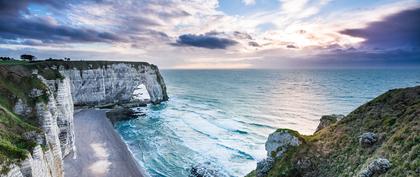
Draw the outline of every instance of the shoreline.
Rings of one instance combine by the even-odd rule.
[[[64,169],[65,177],[81,176],[86,177],[110,177],[114,176],[137,177],[148,177],[147,173],[135,159],[125,143],[110,122],[106,116],[106,110],[86,109],[81,110],[76,110],[74,116],[76,153],[76,159],[73,158],[74,154],[72,153],[64,158]]]

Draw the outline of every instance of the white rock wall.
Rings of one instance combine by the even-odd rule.
[[[150,96],[151,101],[154,103],[158,103],[167,100],[166,87],[160,74],[157,68],[150,65],[145,65],[137,66],[126,63],[121,63],[117,64],[113,64],[94,69],[83,70],[75,69],[63,70],[64,75],[70,79],[72,84],[71,88],[73,99],[75,105],[92,105],[113,103],[120,102],[129,102],[133,97],[134,92],[140,84],[144,84]]]
[[[10,171],[6,174],[3,176],[8,177],[24,177],[20,170],[19,166],[13,165],[12,167],[11,165]]]
[[[63,158],[76,150],[74,142],[75,142],[73,117],[74,111],[74,105],[86,105],[93,106],[99,104],[104,104],[122,102],[128,102],[132,100],[134,91],[141,84],[145,85],[150,97],[151,103],[159,103],[168,99],[166,92],[166,87],[157,67],[152,65],[134,65],[126,63],[118,63],[104,66],[100,68],[81,70],[75,68],[71,69],[66,69],[62,66],[56,67],[64,77],[64,79],[50,80],[46,80],[40,76],[38,76],[48,87],[49,97],[47,103],[40,102],[36,104],[34,110],[21,100],[20,99],[14,107],[14,112],[24,117],[33,111],[35,111],[39,121],[45,134],[45,142],[47,149],[44,153],[42,148],[38,145],[25,161],[18,165],[14,165],[5,177],[60,177],[64,176],[63,165]]]
[[[46,136],[47,143],[49,150],[48,156],[45,156],[46,161],[48,162],[48,166],[50,170],[54,177],[59,177],[63,176],[63,160],[62,162],[63,156],[59,136],[60,130],[57,123],[58,117],[58,110],[56,105],[56,101],[52,95],[50,96],[48,104],[42,103],[38,103],[36,106],[37,116],[40,121],[41,119],[42,128]]]
[[[62,156],[64,157],[71,153],[71,152],[75,151],[74,138],[74,125],[73,121],[74,107],[71,90],[71,83],[70,78],[66,77],[62,80],[43,80],[47,84],[54,95],[54,100],[52,100],[55,104],[56,110],[52,110],[57,114],[57,120],[56,120],[58,136],[60,143]]]

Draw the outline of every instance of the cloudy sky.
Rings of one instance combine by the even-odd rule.
[[[420,2],[416,0],[252,0],[21,0],[17,1],[7,0],[0,0],[0,55],[18,58],[20,54],[26,53],[35,55],[39,58],[58,58],[69,57],[75,60],[107,60],[146,61],[156,64],[162,68],[265,68],[382,67],[420,67]]]

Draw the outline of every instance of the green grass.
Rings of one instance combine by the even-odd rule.
[[[27,154],[32,151],[36,144],[34,140],[24,138],[23,135],[26,132],[35,132],[41,134],[42,130],[39,128],[38,121],[36,118],[35,112],[31,112],[27,117],[21,117],[13,113],[12,109],[18,100],[23,100],[30,108],[31,106],[33,111],[36,103],[41,102],[47,103],[48,99],[47,86],[45,85],[38,79],[32,75],[30,70],[28,71],[27,66],[15,65],[0,65],[0,173],[3,174],[7,173],[9,165],[18,163],[26,158]],[[43,95],[36,97],[29,97],[29,93],[35,88],[43,91]]]
[[[269,173],[268,177],[283,176],[350,176],[357,176],[359,172],[367,166],[373,159],[381,157],[386,158],[392,163],[392,167],[383,176],[389,177],[410,176],[417,176],[420,168],[420,86],[412,88],[392,90],[359,107],[343,119],[319,131],[312,135],[301,136],[297,133],[293,134],[304,139],[303,143],[299,147],[290,149],[284,153],[283,157],[276,159],[274,166]],[[362,147],[358,141],[358,136],[365,132],[374,132],[379,136],[378,140],[372,147]],[[300,165],[303,161],[310,162],[308,167]],[[254,171],[247,176],[256,176]]]
[[[24,65],[31,64],[27,61],[21,61],[15,60],[12,60],[8,61],[0,61],[0,65]]]
[[[33,140],[24,139],[22,136],[23,133],[32,131],[40,133],[41,129],[24,121],[19,117],[6,108],[0,104],[0,168],[0,174],[4,174],[8,172],[9,165],[17,163],[25,159],[30,151],[31,152],[36,145],[36,142]]]

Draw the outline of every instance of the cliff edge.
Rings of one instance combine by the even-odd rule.
[[[12,177],[31,176],[59,177],[64,176],[63,165],[63,158],[76,150],[74,142],[74,125],[73,121],[74,106],[92,107],[102,105],[124,104],[136,101],[134,91],[143,85],[146,89],[150,99],[146,101],[155,104],[168,100],[165,84],[157,66],[143,62],[81,61],[43,61],[41,62],[0,62],[0,176]]]
[[[410,88],[390,90],[369,102],[361,106],[346,116],[335,115],[323,116],[317,130],[313,135],[307,136],[301,135],[297,132],[285,129],[280,129],[270,135],[266,144],[267,158],[257,163],[257,169],[251,172],[247,177],[266,177],[283,176],[287,177],[342,176],[358,176],[362,177],[379,176],[420,176],[420,86]]]

